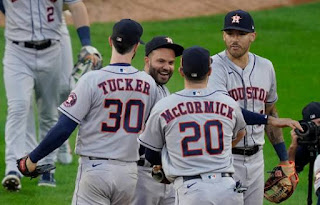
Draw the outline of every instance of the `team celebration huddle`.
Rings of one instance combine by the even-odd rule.
[[[235,10],[226,13],[221,30],[226,49],[216,54],[203,47],[195,45],[186,48],[164,33],[144,42],[142,24],[132,19],[122,19],[114,24],[107,40],[111,56],[110,60],[103,59],[106,66],[102,65],[102,55],[91,43],[89,20],[85,4],[80,0],[58,0],[42,1],[38,4],[20,0],[0,0],[0,8],[6,19],[5,35],[6,41],[3,63],[5,88],[8,105],[7,119],[5,127],[5,175],[2,180],[3,187],[8,191],[15,192],[23,189],[21,177],[39,178],[38,186],[56,187],[55,161],[67,164],[72,161],[68,139],[77,128],[75,152],[79,157],[79,162],[72,204],[129,205],[210,205],[262,205],[264,198],[275,203],[283,202],[292,195],[299,181],[294,159],[290,157],[285,145],[282,128],[288,127],[300,132],[304,131],[299,122],[291,119],[279,117],[276,107],[278,96],[275,70],[270,60],[250,52],[250,47],[256,37],[255,21],[247,11]],[[70,38],[63,15],[64,5],[68,6],[82,47],[77,63],[73,65]],[[265,172],[263,150],[266,135],[279,159],[268,179],[263,178]],[[170,94],[167,84],[176,68],[184,81],[184,89]],[[131,65],[138,49],[144,49],[144,69],[138,69]],[[36,139],[34,105],[39,113],[39,145]],[[306,115],[315,115],[320,118],[318,106],[317,112],[309,111]],[[175,68],[176,61],[180,67]]]

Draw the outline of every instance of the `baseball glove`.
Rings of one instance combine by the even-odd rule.
[[[28,157],[29,156],[26,156],[17,160],[17,166],[19,170],[24,176],[34,178],[39,177],[37,176],[44,174],[42,173],[47,173],[56,168],[55,167],[55,166],[51,164],[49,164],[41,165],[37,166],[35,170],[31,172],[29,171],[26,165],[26,161]]]
[[[265,184],[264,191],[264,197],[269,201],[275,203],[280,203],[284,201],[290,197],[293,193],[299,181],[298,175],[297,174],[295,170],[295,163],[291,161],[290,160],[290,165],[279,165],[272,170],[270,176],[266,182]]]
[[[81,76],[88,72],[92,70],[100,70],[98,69],[102,68],[102,57],[99,51],[95,48],[91,46],[83,46],[78,56],[78,60],[74,66],[72,73],[73,79],[74,77],[75,82],[77,82]],[[98,61],[94,64],[90,58],[91,55],[96,55],[98,59]]]
[[[166,177],[164,172],[162,168],[158,170],[159,169],[155,169],[155,166],[152,170],[152,174],[151,172],[153,179],[155,179],[157,182],[165,184],[169,184],[171,183]]]

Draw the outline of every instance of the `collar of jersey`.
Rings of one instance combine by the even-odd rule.
[[[131,64],[125,63],[115,63],[111,64],[108,65],[112,66],[131,66]]]

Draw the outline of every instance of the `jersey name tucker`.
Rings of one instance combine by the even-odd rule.
[[[232,119],[233,117],[232,113],[234,110],[233,108],[223,103],[216,101],[217,102],[211,101],[207,101],[201,102],[193,101],[191,102],[183,102],[178,104],[174,107],[170,109],[168,109],[161,113],[161,117],[165,119],[167,124],[168,123],[179,116],[181,116],[189,114],[198,114],[209,113],[216,114]]]
[[[108,94],[109,92],[122,91],[133,91],[140,92],[144,94],[149,95],[150,91],[150,85],[149,83],[142,80],[137,79],[123,78],[120,78],[116,79],[110,79],[102,82],[98,84],[98,87],[103,90],[104,95]]]
[[[240,88],[235,88],[228,91],[229,95],[236,101],[245,99],[246,96],[246,99],[256,99],[261,101],[266,102],[268,94],[268,92],[262,88],[256,87],[248,87],[244,88],[242,87],[238,87]]]

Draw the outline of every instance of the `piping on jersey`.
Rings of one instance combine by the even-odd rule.
[[[238,71],[231,66],[230,66],[228,62],[225,63],[229,66],[229,68],[232,70],[237,74],[238,74],[240,78],[244,89],[243,88],[244,102],[244,109],[247,109],[247,96],[245,90],[246,90],[246,86],[245,86],[243,78],[241,74],[237,72]],[[253,66],[250,73],[249,77],[249,81],[251,88],[252,86],[252,85],[250,77],[252,73],[254,68],[255,68],[256,60],[256,56],[257,55],[253,54],[254,58]],[[246,147],[247,143],[247,133],[244,137],[244,147]],[[255,141],[252,135],[253,135],[253,126],[251,126],[252,131],[251,132],[251,136],[250,136],[254,143],[255,145]],[[220,58],[221,60],[225,62],[223,58],[218,54],[217,54]],[[253,111],[254,109],[254,98],[252,98],[253,106]]]

